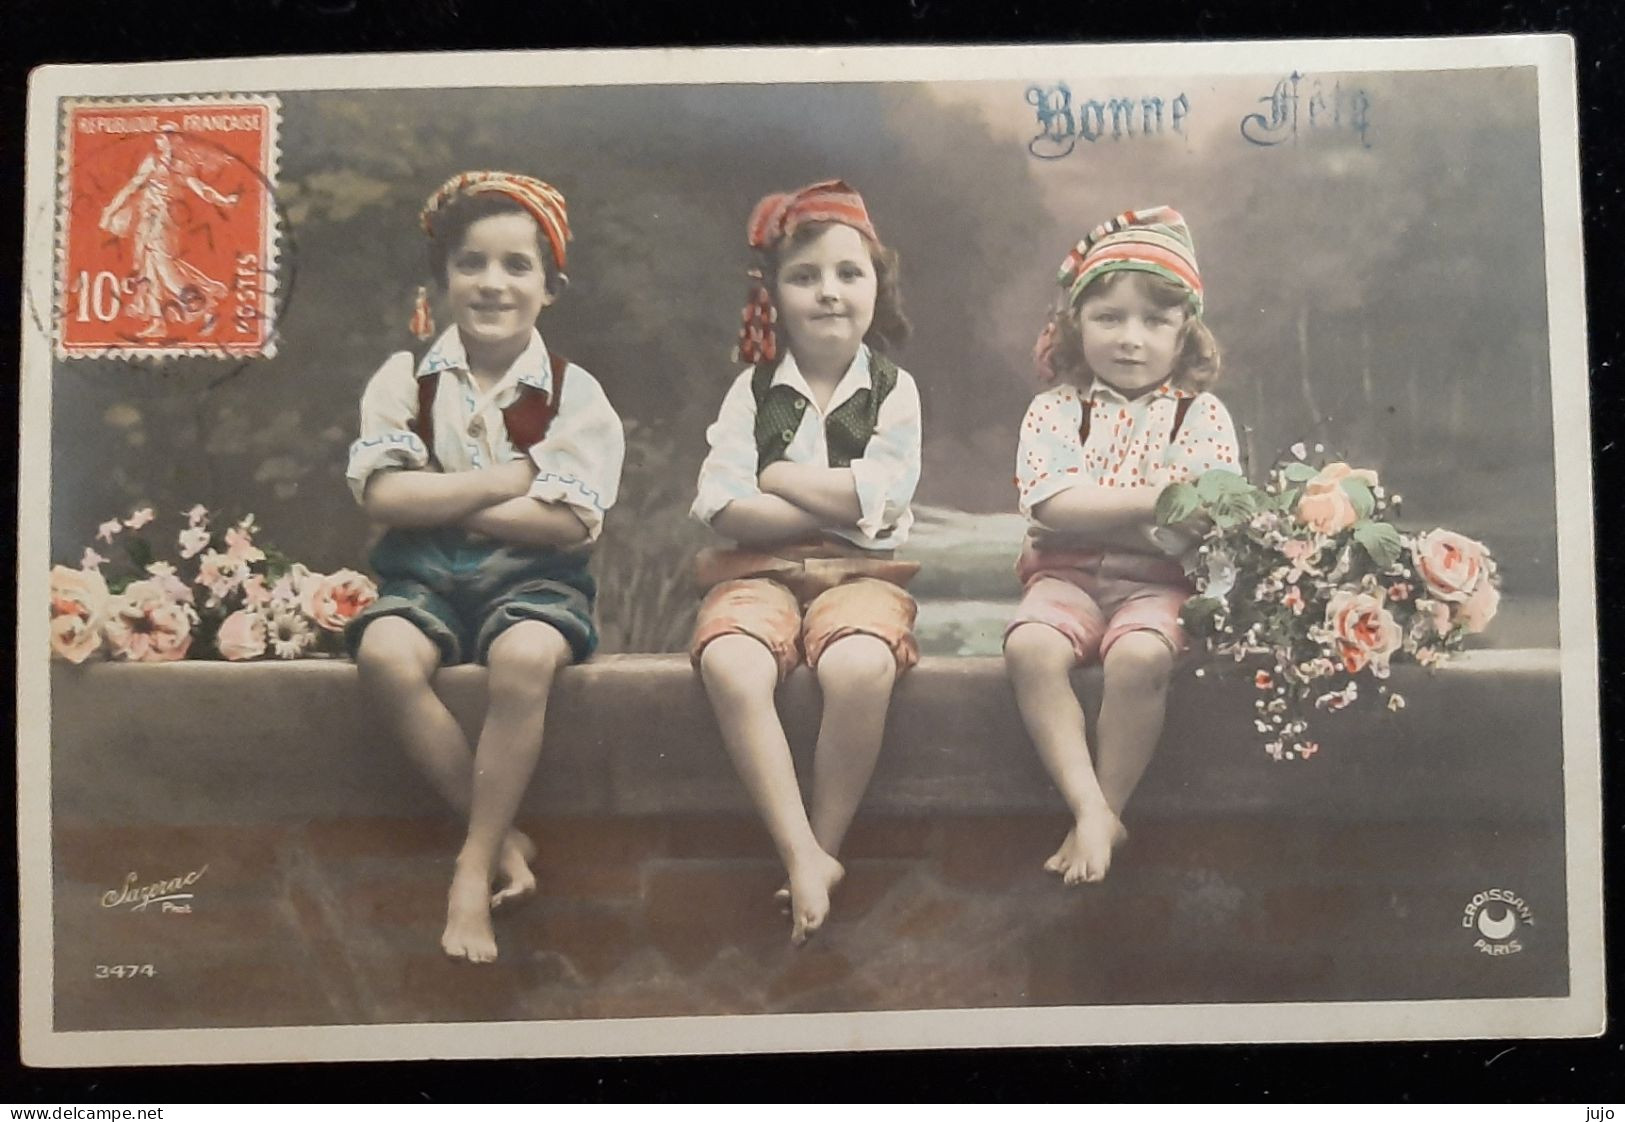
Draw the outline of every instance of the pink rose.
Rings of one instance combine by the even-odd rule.
[[[101,647],[103,623],[108,606],[109,594],[104,580],[97,570],[77,570],[57,565],[50,572],[50,641],[53,654],[76,664],[83,662]]]
[[[108,643],[115,657],[123,660],[143,662],[167,662],[184,658],[191,643],[191,620],[184,606],[170,599],[155,581],[138,581],[129,585],[121,596],[112,599],[105,631]]]
[[[332,574],[320,577],[313,575],[305,582],[302,607],[305,614],[324,630],[335,632],[342,630],[349,621],[377,599],[377,590],[372,581],[363,574],[349,569],[342,569]]]
[[[226,618],[222,623],[217,634],[216,645],[221,655],[227,660],[238,661],[252,659],[262,655],[266,652],[267,638],[265,620],[257,613],[240,609]]]
[[[1368,469],[1351,469],[1346,463],[1336,462],[1325,466],[1318,475],[1307,483],[1296,510],[1299,521],[1320,533],[1329,535],[1337,533],[1353,524],[1358,519],[1352,501],[1341,485],[1345,479],[1359,479],[1374,488],[1377,484],[1377,475]]]
[[[1301,615],[1306,605],[1306,601],[1300,588],[1295,584],[1288,588],[1282,600],[1283,604],[1291,609],[1294,615]]]
[[[1296,583],[1304,573],[1318,573],[1314,560],[1321,552],[1325,543],[1324,539],[1311,540],[1291,538],[1281,543],[1279,550],[1283,557],[1292,564],[1286,576],[1287,582]]]
[[[1366,592],[1341,590],[1333,594],[1327,606],[1326,625],[1333,632],[1339,657],[1345,670],[1352,674],[1369,665],[1376,677],[1387,677],[1390,655],[1400,647],[1403,635],[1400,628],[1379,597]]]
[[[1501,594],[1491,581],[1483,580],[1470,596],[1460,605],[1458,619],[1468,633],[1478,633],[1484,630],[1497,613]]]
[[[1412,547],[1413,559],[1431,594],[1438,599],[1454,603],[1461,603],[1467,600],[1489,576],[1492,566],[1488,552],[1481,543],[1451,531],[1436,529],[1419,536]]]

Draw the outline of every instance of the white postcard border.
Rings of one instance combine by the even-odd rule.
[[[1600,765],[1589,441],[1556,441],[1570,995],[1564,998],[1318,1003],[981,1009],[502,1023],[57,1032],[52,1029],[52,865],[50,803],[48,622],[41,598],[49,566],[51,366],[52,228],[59,98],[344,89],[695,83],[915,81],[1030,78],[1105,63],[1114,75],[1283,73],[1290,69],[1347,72],[1537,67],[1554,432],[1589,433],[1573,40],[1563,35],[1495,38],[1057,46],[757,49],[752,48],[325,56],[38,68],[31,77],[28,126],[22,366],[18,560],[18,650],[41,655],[19,659],[17,706],[22,1055],[30,1065],[60,1066],[487,1057],[623,1055],[1047,1045],[1389,1040],[1596,1035],[1604,1029]]]

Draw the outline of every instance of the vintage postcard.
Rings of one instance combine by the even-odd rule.
[[[1574,62],[1567,38],[385,56],[41,68],[30,83],[22,325],[18,751],[23,1059],[46,1066],[1055,1045],[1586,1036],[1604,1029],[1597,669]]]

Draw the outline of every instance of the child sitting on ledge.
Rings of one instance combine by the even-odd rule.
[[[569,230],[563,195],[538,179],[498,172],[468,172],[452,178],[431,197],[420,218],[430,238],[430,271],[455,320],[417,363],[407,351],[395,354],[370,378],[361,402],[361,432],[349,455],[348,481],[369,516],[389,528],[370,558],[380,578],[380,597],[346,631],[364,685],[400,746],[468,825],[450,889],[442,948],[452,957],[482,964],[497,957],[491,908],[534,893],[533,843],[512,825],[540,753],[548,695],[557,668],[590,657],[597,643],[588,555],[617,492],[625,444],[621,422],[594,377],[547,348],[535,320],[562,292]],[[489,666],[487,716],[474,750],[431,684],[439,666],[471,661]],[[426,292],[420,288],[413,328],[422,339],[432,335]]]

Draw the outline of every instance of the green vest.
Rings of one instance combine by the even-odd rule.
[[[870,351],[871,388],[863,387],[828,415],[825,425],[830,467],[848,467],[853,460],[862,457],[876,429],[880,407],[897,382],[899,368],[882,354]],[[778,365],[776,361],[757,365],[752,377],[752,390],[756,405],[755,436],[759,456],[757,472],[783,458],[800,425],[809,401],[787,384],[771,384]]]

